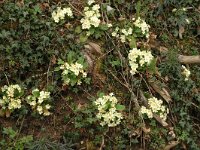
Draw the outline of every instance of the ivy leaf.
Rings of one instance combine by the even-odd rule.
[[[34,8],[34,12],[35,14],[40,13],[41,13],[41,10],[39,5],[36,5]]]
[[[59,65],[64,64],[64,61],[62,59],[58,59],[58,63]]]
[[[125,106],[123,105],[118,104],[114,107],[118,110],[121,111],[125,109]]]
[[[56,71],[60,71],[60,67],[57,67],[53,70]]]

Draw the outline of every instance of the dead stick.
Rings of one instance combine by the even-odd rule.
[[[178,56],[178,60],[180,63],[187,64],[195,64],[200,63],[200,55],[196,56],[188,56],[180,55]]]
[[[183,64],[196,64],[200,63],[200,55],[192,56],[178,55],[178,61]],[[162,52],[166,53],[168,50],[169,49],[163,46],[159,46],[158,44],[150,44],[150,47],[155,49],[161,52],[162,54]]]

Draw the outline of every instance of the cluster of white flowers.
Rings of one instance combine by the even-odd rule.
[[[10,111],[14,111],[13,110],[21,108],[21,105],[22,101],[21,97],[23,93],[22,89],[21,88],[17,83],[16,85],[12,85],[6,86],[8,85],[3,86],[1,89],[2,98],[0,98],[0,106],[1,106],[3,110],[5,110],[9,109]]]
[[[97,27],[99,26],[100,22],[101,22],[99,18],[100,18],[100,14],[99,10],[100,8],[99,4],[92,5],[94,4],[92,3],[96,2],[93,0],[89,0],[88,3],[89,6],[84,8],[84,18],[82,18],[80,22],[82,23],[82,29],[90,29],[92,26]]]
[[[107,27],[110,28],[112,27],[112,24],[111,23],[107,23]]]
[[[147,108],[144,106],[141,107],[140,112],[142,114],[146,114],[148,118],[151,118],[149,119],[153,118],[153,113],[158,114],[163,121],[166,121],[167,117],[167,115],[169,112],[168,108],[166,109],[167,108],[163,105],[163,101],[161,100],[156,99],[158,98],[152,97],[154,98],[149,98],[148,100],[148,104],[149,108]]]
[[[119,27],[116,27],[114,31],[112,32],[112,36],[115,37],[120,38],[121,42],[125,43],[127,41],[125,40],[129,38],[127,37],[133,34],[133,29],[130,27],[127,29],[124,28],[120,30]]]
[[[190,24],[191,23],[190,19],[186,18],[185,20],[187,24]]]
[[[40,89],[35,89],[32,91],[32,95],[29,95],[27,98],[27,103],[31,106],[33,110],[37,111],[40,115],[43,114],[45,116],[49,116],[51,113],[50,114],[49,109],[52,107],[48,104],[49,102],[50,96],[50,92],[40,91],[38,90]]]
[[[178,9],[176,8],[172,9],[172,12],[181,11],[186,12],[187,10],[187,8],[183,8],[185,7]]]
[[[190,70],[189,70],[184,66],[182,64],[182,70],[183,68],[182,75],[185,76],[185,81],[187,81],[188,80],[191,73]]]
[[[149,65],[153,58],[154,58],[150,51],[141,51],[140,49],[134,48],[131,50],[130,51],[128,55],[129,62],[131,69],[130,73],[133,75],[136,73],[137,73],[137,69],[140,67],[144,66],[145,64]]]
[[[93,4],[94,3],[96,2],[93,0],[88,0],[88,2],[87,2],[89,6]]]
[[[52,17],[57,24],[61,19],[62,21],[67,13],[67,16],[72,17],[73,15],[72,11],[70,7],[61,9],[61,7],[58,7],[57,10],[53,11],[52,16]]]
[[[112,94],[114,93],[110,93],[109,95],[106,95],[97,99],[95,102],[95,106],[96,104],[98,108],[98,111],[97,118],[101,120],[100,126],[101,124],[101,126],[108,125],[108,127],[114,127],[118,125],[119,124],[120,124],[122,118],[123,120],[123,117],[121,113],[117,112],[116,106],[118,101],[116,97]]]
[[[66,62],[60,66],[60,69],[63,70],[62,74],[62,78],[64,82],[64,84],[67,84],[68,85],[71,81],[69,76],[71,73],[76,76],[80,76],[80,74],[82,78],[86,78],[87,77],[87,73],[85,72],[82,64],[76,62],[71,64],[70,64]],[[78,79],[77,81],[77,85],[80,85],[82,83],[81,79]]]
[[[144,21],[146,20],[144,20],[139,17],[138,17],[136,21],[134,23],[135,26],[141,29],[143,35],[146,35],[146,38],[150,37],[149,36],[149,31],[150,25],[149,25]]]

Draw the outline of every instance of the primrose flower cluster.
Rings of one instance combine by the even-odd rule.
[[[97,117],[97,118],[101,120],[101,121],[100,125],[103,126],[108,125],[108,127],[114,127],[118,125],[119,124],[120,124],[122,118],[123,120],[123,117],[121,113],[117,111],[116,106],[118,101],[116,97],[113,94],[113,93],[108,94],[110,95],[106,95],[99,98],[95,101],[95,105],[96,105],[98,110]]]
[[[142,114],[146,114],[149,119],[153,118],[153,113],[158,114],[163,121],[166,121],[167,117],[167,115],[169,112],[168,108],[166,109],[167,108],[163,105],[163,101],[161,100],[156,99],[158,98],[152,97],[154,98],[149,98],[148,100],[148,104],[149,108],[147,108],[144,106],[141,107],[140,112]]]
[[[185,78],[185,82],[186,81],[188,80],[191,73],[190,70],[189,70],[184,66],[182,64],[182,70],[183,68],[182,74]]]
[[[92,27],[98,27],[100,23],[101,22],[99,18],[100,18],[100,14],[99,10],[100,8],[99,4],[94,4],[94,5],[92,4],[96,1],[92,0],[89,0],[88,3],[89,6],[84,8],[84,18],[82,18],[80,22],[82,23],[82,29],[90,29]]]
[[[57,10],[53,11],[52,16],[52,17],[57,24],[61,19],[62,21],[67,13],[68,18],[69,17],[72,17],[73,15],[72,11],[70,7],[61,9],[61,7],[58,7]]]
[[[134,23],[135,26],[141,29],[143,35],[147,36],[145,37],[148,38],[149,36],[149,31],[150,25],[149,25],[144,21],[146,20],[144,20],[139,17],[138,17],[136,21]]]
[[[48,116],[52,113],[50,113],[49,110],[51,107],[49,104],[50,96],[50,92],[40,91],[38,90],[40,89],[35,89],[32,91],[32,95],[29,95],[26,99],[27,103],[32,107],[32,111],[33,110],[40,114],[41,115]]]
[[[82,78],[86,78],[87,77],[87,73],[84,70],[84,69],[83,65],[77,62],[69,64],[68,62],[62,62],[61,67],[60,65],[59,69],[62,70],[62,80],[65,82],[63,83],[67,85],[71,84],[71,86],[72,86],[76,85],[74,84],[81,85],[82,81]]]
[[[1,92],[0,94],[2,97],[0,99],[0,105],[3,110],[7,110],[14,111],[16,109],[22,108],[21,107],[22,100],[21,98],[23,94],[23,89],[22,91],[21,87],[17,84],[13,85],[6,86],[8,85],[6,85],[1,88]]]
[[[131,69],[130,73],[133,75],[137,73],[138,71],[137,69],[140,67],[144,66],[145,64],[149,65],[153,58],[154,58],[151,53],[150,51],[141,51],[140,49],[134,48],[131,50],[130,51],[128,55],[129,62]]]
[[[119,27],[116,27],[114,31],[112,32],[112,36],[115,37],[120,38],[121,42],[123,43],[127,42],[126,41],[127,38],[129,41],[129,36],[132,36],[133,32],[133,29],[130,27],[127,29],[124,28],[120,30]]]

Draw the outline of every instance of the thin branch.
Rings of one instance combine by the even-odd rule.
[[[6,74],[6,73],[3,74],[5,75],[8,85],[10,85],[8,78]]]

